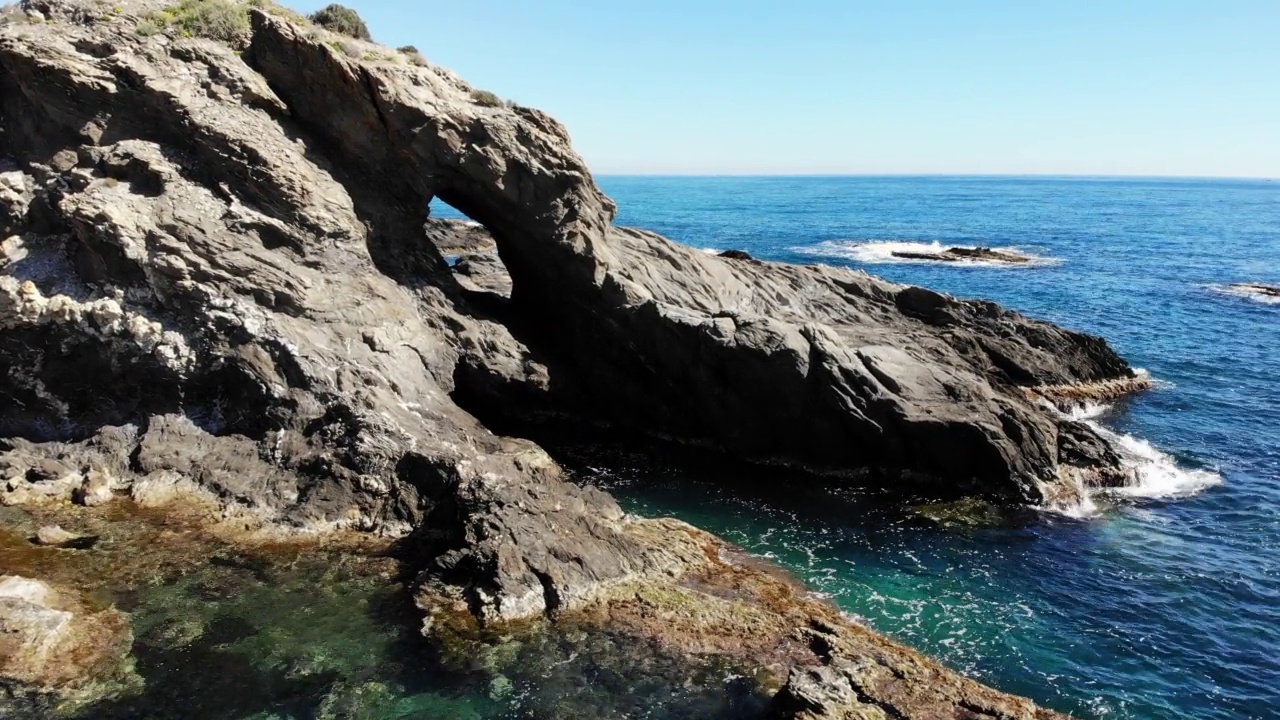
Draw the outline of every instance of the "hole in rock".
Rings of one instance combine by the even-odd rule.
[[[446,202],[437,196],[429,204],[429,215],[431,218],[455,220],[474,222],[464,213]]]
[[[461,211],[437,197],[433,199],[428,208],[428,217],[424,224],[424,232],[451,270],[465,294],[478,308],[490,313],[500,312],[511,293],[511,280],[506,268],[498,254],[496,243],[487,229]]]

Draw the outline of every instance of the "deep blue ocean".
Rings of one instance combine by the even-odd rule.
[[[737,248],[768,260],[846,266],[963,297],[989,298],[1033,316],[1104,336],[1134,365],[1152,374],[1158,389],[1109,407],[1089,410],[1095,421],[1121,435],[1132,460],[1143,467],[1147,485],[1128,496],[1097,498],[1097,508],[1071,516],[1047,512],[986,524],[932,522],[872,498],[793,489],[749,494],[725,489],[715,476],[689,476],[650,467],[611,472],[602,480],[634,513],[678,516],[783,564],[864,622],[990,684],[1085,718],[1280,718],[1280,305],[1222,291],[1222,284],[1280,281],[1280,182],[1087,178],[891,177],[717,178],[604,177],[599,183],[620,204],[619,223],[647,228],[690,246],[718,250]],[[892,250],[934,244],[1017,248],[1040,259],[1029,268],[895,262]]]

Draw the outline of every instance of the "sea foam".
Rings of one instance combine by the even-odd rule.
[[[1086,422],[1102,435],[1112,441],[1125,464],[1135,471],[1136,482],[1130,485],[1102,490],[1103,494],[1122,497],[1157,499],[1172,499],[1190,497],[1208,488],[1222,483],[1222,478],[1218,473],[1203,469],[1190,469],[1179,466],[1172,457],[1156,448],[1146,441],[1129,435],[1114,432],[1094,422]]]
[[[1280,297],[1252,289],[1246,285],[1209,284],[1202,287],[1216,293],[1241,298],[1268,305],[1280,305]]]
[[[1132,472],[1133,482],[1122,487],[1092,488],[1083,493],[1080,502],[1067,506],[1053,506],[1048,509],[1073,517],[1085,517],[1098,514],[1101,510],[1094,499],[1179,499],[1193,496],[1208,488],[1222,483],[1222,476],[1210,470],[1185,468],[1178,465],[1174,458],[1158,449],[1145,440],[1114,431],[1097,421],[1113,408],[1108,404],[1086,403],[1061,414],[1064,418],[1084,423],[1110,442],[1121,458],[1123,465]]]
[[[839,258],[869,264],[903,263],[910,264],[942,264],[961,267],[1035,267],[1054,264],[1060,261],[1049,258],[1027,253],[1015,247],[992,247],[993,250],[1016,253],[1029,259],[1026,263],[1009,263],[991,260],[975,259],[963,259],[945,262],[934,260],[898,257],[893,253],[940,253],[951,247],[970,249],[975,249],[975,246],[948,244],[885,240],[831,240],[812,245],[791,248],[795,252],[816,257]]]

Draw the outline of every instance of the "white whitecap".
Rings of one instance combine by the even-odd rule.
[[[1190,497],[1208,488],[1222,483],[1222,476],[1210,470],[1185,468],[1178,465],[1174,458],[1154,447],[1147,441],[1132,436],[1114,432],[1096,423],[1088,422],[1092,427],[1113,443],[1125,464],[1134,471],[1134,482],[1130,485],[1100,490],[1104,494],[1123,497],[1158,499],[1173,499]]]
[[[1070,420],[1081,421],[1095,420],[1111,410],[1111,405],[1103,403],[1085,402],[1084,404],[1074,407],[1062,414]]]
[[[1051,501],[1042,506],[1043,510],[1055,514],[1074,519],[1087,519],[1101,515],[1102,510],[1093,499],[1091,493],[1077,486],[1078,494],[1069,501]]]
[[[1000,247],[990,248],[997,251],[1015,253],[1029,260],[1025,263],[1009,263],[991,260],[965,259],[944,262],[918,258],[902,257],[894,253],[937,254],[951,248],[976,249],[976,246],[948,244],[884,240],[833,240],[811,245],[791,248],[794,252],[812,256],[851,260],[866,264],[884,264],[888,263],[944,265],[962,267],[1034,267],[1057,263],[1054,259],[1027,253],[1015,247]]]
[[[1242,298],[1263,304],[1274,305],[1280,305],[1280,296],[1262,291],[1259,286],[1244,284],[1210,284],[1202,287],[1219,294]]]
[[[1080,501],[1066,505],[1057,505],[1046,508],[1064,515],[1080,518],[1094,516],[1102,512],[1094,498],[1180,499],[1193,496],[1208,488],[1223,483],[1221,475],[1210,470],[1185,468],[1179,465],[1174,458],[1158,449],[1145,440],[1117,432],[1096,421],[1112,409],[1109,404],[1087,403],[1060,414],[1067,419],[1083,422],[1109,441],[1121,458],[1123,464],[1131,473],[1132,481],[1126,486],[1092,489],[1080,493]]]

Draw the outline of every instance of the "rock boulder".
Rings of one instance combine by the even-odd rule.
[[[70,591],[52,587],[40,581],[16,576],[1,576],[0,581],[0,692],[0,709],[4,709],[6,693],[14,704],[25,698],[55,698],[62,702],[86,701],[113,682],[120,683],[132,675],[126,661],[133,640],[127,618],[113,608],[96,608]]]

